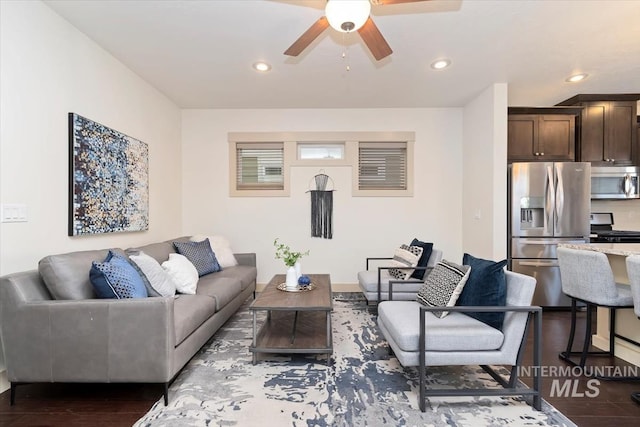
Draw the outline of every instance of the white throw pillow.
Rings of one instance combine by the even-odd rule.
[[[421,304],[431,307],[454,307],[469,277],[471,271],[471,267],[467,265],[461,265],[445,260],[438,263],[427,277],[424,284],[417,294],[416,299]],[[446,311],[433,311],[432,314],[439,318],[445,317],[450,312]]]
[[[223,236],[215,235],[217,236],[210,236],[196,235],[189,238],[193,242],[198,242],[208,238],[212,249],[218,262],[222,268],[231,267],[238,265],[238,263],[230,246],[228,239]]]
[[[130,255],[129,258],[137,265],[147,278],[149,280],[150,284],[161,296],[166,297],[175,295],[176,291],[176,286],[171,277],[154,258],[141,251],[139,253]]]
[[[198,272],[194,265],[184,256],[176,253],[171,253],[168,260],[162,263],[162,267],[169,275],[174,283],[178,292],[185,294],[195,294],[199,277]]]
[[[417,264],[423,251],[422,247],[416,246],[411,246],[404,244],[400,246],[400,248],[396,249],[393,258],[390,262],[390,266],[405,267],[415,267]],[[389,269],[389,274],[394,278],[398,280],[408,280],[415,270],[413,269]]]

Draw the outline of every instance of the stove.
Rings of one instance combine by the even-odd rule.
[[[591,233],[590,242],[595,243],[640,243],[640,231],[613,230],[613,226],[614,222],[612,213],[591,213],[590,217],[591,225]]]

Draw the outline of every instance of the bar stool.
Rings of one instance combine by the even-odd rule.
[[[634,304],[634,312],[640,319],[640,255],[634,255],[626,258],[626,262],[627,272],[630,284],[631,291]],[[637,403],[640,404],[640,392],[633,392],[630,397]]]
[[[615,337],[630,341],[627,337],[616,334],[615,330],[616,316],[616,310],[623,308],[633,308],[633,301],[629,286],[616,283],[607,257],[604,253],[588,250],[573,249],[564,247],[558,247],[557,256],[560,268],[561,280],[563,293],[571,298],[571,321],[570,332],[566,351],[560,353],[559,357],[573,366],[584,368],[587,356],[614,356]],[[609,351],[589,351],[591,340],[592,311],[594,307],[603,307],[609,309]],[[585,334],[582,351],[572,351],[576,325],[577,301],[586,304],[586,317]],[[598,377],[602,379],[633,379],[624,377]],[[576,363],[570,356],[580,355],[580,362]]]

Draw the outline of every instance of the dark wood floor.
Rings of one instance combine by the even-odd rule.
[[[162,389],[157,385],[123,384],[33,384],[18,387],[16,406],[9,406],[9,391],[0,394],[0,426],[59,426],[72,427],[77,426],[108,427],[130,426],[148,411],[154,402],[161,397]],[[545,399],[581,427],[599,426],[640,426],[640,406],[630,400],[631,391],[640,391],[640,381],[633,382],[601,381],[597,389],[598,397],[550,397],[552,378],[544,378],[543,383],[543,393]],[[556,355],[564,349],[569,323],[569,312],[547,312],[543,313],[543,365],[548,366],[566,366]],[[597,358],[592,361],[601,365],[630,366],[619,359]],[[593,389],[587,388],[587,378],[569,378],[578,380],[577,392],[594,393]],[[532,360],[528,357],[524,362],[524,366],[530,366]]]

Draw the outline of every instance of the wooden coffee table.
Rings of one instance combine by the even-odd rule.
[[[253,342],[249,349],[253,354],[253,364],[257,362],[257,353],[310,353],[327,354],[327,364],[329,363],[333,349],[331,320],[332,302],[332,295],[330,278],[329,274],[308,274],[315,289],[309,291],[289,292],[277,289],[278,285],[285,282],[285,275],[280,274],[273,277],[269,283],[251,305],[249,309],[253,312]],[[260,327],[257,323],[257,311],[267,311],[267,318]]]

